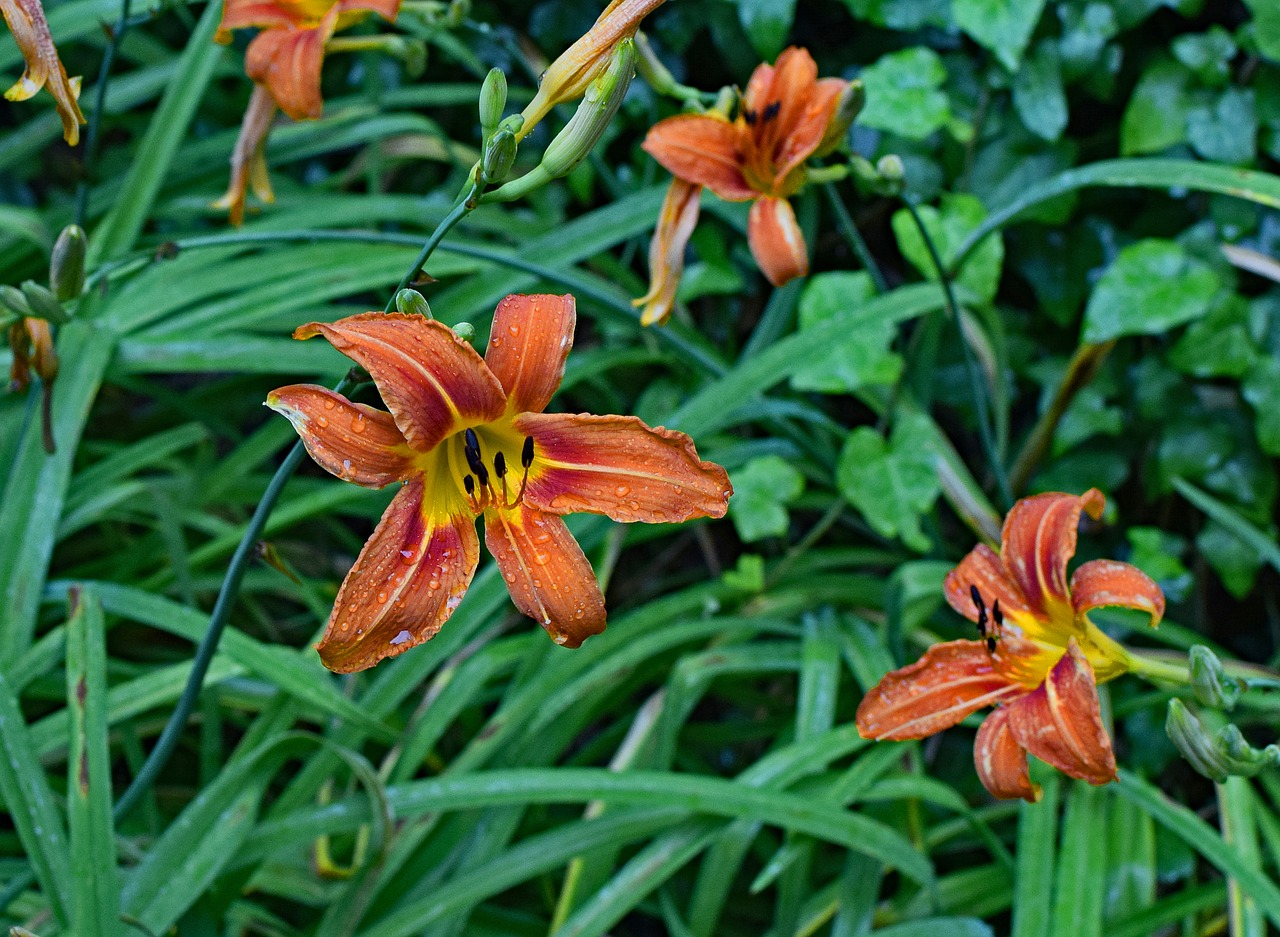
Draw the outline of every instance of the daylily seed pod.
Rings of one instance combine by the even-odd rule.
[[[504,72],[497,68],[492,68],[485,79],[479,97],[479,115],[483,140],[488,141],[497,128],[506,105],[508,88]]]
[[[422,294],[410,288],[400,289],[396,296],[395,303],[398,312],[403,314],[416,315],[431,319],[432,315],[429,304]]]
[[[56,299],[63,301],[74,299],[82,293],[85,277],[85,260],[87,245],[87,239],[84,230],[77,225],[73,224],[64,228],[55,242],[51,255],[49,278],[50,286]]]

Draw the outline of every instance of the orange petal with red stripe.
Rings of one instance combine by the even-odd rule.
[[[1151,626],[1156,626],[1162,618],[1165,608],[1165,599],[1159,586],[1142,571],[1127,563],[1108,560],[1094,560],[1082,564],[1072,576],[1070,588],[1073,605],[1077,615],[1082,615],[1095,608],[1111,606],[1124,607],[1148,612]]]
[[[248,77],[266,86],[281,109],[294,120],[318,119],[323,111],[320,80],[325,44],[335,31],[339,10],[335,7],[328,12],[317,26],[305,28],[272,28],[264,30],[253,39],[246,51],[245,70]]]
[[[631,302],[636,306],[642,306],[641,325],[665,324],[673,310],[680,281],[683,272],[686,247],[699,218],[702,186],[674,177],[664,200],[649,251],[650,287],[648,294]]]
[[[1001,560],[1026,598],[1028,608],[1037,616],[1056,619],[1073,617],[1067,581],[1067,564],[1076,552],[1078,523],[1083,510],[1095,519],[1101,516],[1106,499],[1098,490],[1092,489],[1079,497],[1061,493],[1048,493],[1018,500],[1006,518],[1002,533]]]
[[[1026,691],[997,671],[983,642],[960,640],[933,645],[917,662],[888,674],[866,694],[857,710],[856,723],[860,734],[865,738],[880,740],[920,739],[953,726],[973,712]]]
[[[1069,775],[1099,786],[1116,779],[1116,762],[1110,738],[1102,721],[1094,673],[1085,655],[1071,638],[1067,651],[1050,672],[1041,687],[1008,705],[1009,728],[1016,741],[1031,754]]]
[[[738,149],[738,132],[734,124],[719,116],[689,114],[672,117],[659,122],[649,130],[642,147],[675,176],[693,184],[705,186],[727,201],[745,201],[756,197],[760,194],[750,186],[742,174]]]
[[[478,563],[478,541],[473,518],[468,515],[435,517],[424,513],[422,480],[415,477],[396,495],[340,588],[325,633],[316,647],[326,668],[343,673],[365,669],[433,637],[462,600]]]
[[[795,278],[807,275],[809,268],[807,247],[790,203],[784,198],[758,198],[751,207],[748,223],[748,238],[751,251],[759,268],[773,286],[780,286]]]
[[[344,480],[370,488],[381,488],[407,477],[413,469],[413,453],[389,413],[349,400],[340,394],[317,385],[298,384],[276,389],[268,395],[266,405],[290,420],[312,458],[327,471]]]
[[[340,351],[369,371],[394,419],[410,445],[420,451],[428,451],[446,437],[468,425],[476,425],[497,419],[505,410],[505,396],[502,387],[473,348],[442,323],[419,316],[370,312],[327,323],[309,323],[296,330],[293,337],[303,339],[322,334]]]
[[[514,420],[515,431],[534,440],[534,459],[524,500],[540,510],[556,514],[583,512],[603,514],[620,522],[676,523],[699,517],[722,517],[733,489],[722,466],[699,460],[693,441],[685,434],[663,428],[650,428],[636,417],[525,413]]]
[[[1041,798],[1041,787],[1030,782],[1026,753],[1013,736],[1008,724],[1009,706],[1001,706],[986,717],[978,731],[974,748],[975,766],[981,782],[994,797],[1001,799],[1022,799],[1034,803]]]
[[[585,639],[604,630],[606,617],[603,597],[590,564],[560,517],[541,512],[521,504],[515,508],[485,512],[486,543],[504,577],[513,602],[521,612],[539,622],[557,643],[571,648],[580,646]]]
[[[542,412],[553,397],[563,377],[565,362],[573,343],[576,320],[576,307],[573,295],[509,295],[500,301],[495,312],[485,361],[507,395],[508,412]]]
[[[229,31],[236,29],[254,27],[265,29],[295,26],[305,26],[308,21],[304,12],[276,0],[224,0],[222,18],[219,25],[217,39],[221,42],[230,41]]]

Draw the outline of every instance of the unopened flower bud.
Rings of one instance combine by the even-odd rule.
[[[63,301],[74,299],[79,296],[83,289],[85,277],[85,263],[87,240],[84,230],[77,225],[73,224],[64,228],[55,242],[51,255],[49,277],[50,286],[56,299]]]
[[[398,55],[404,63],[406,74],[412,78],[418,78],[425,72],[428,62],[428,50],[427,45],[423,40],[415,39],[406,39],[402,38],[403,46]]]
[[[451,28],[455,28],[462,24],[463,20],[471,13],[471,4],[470,0],[452,0],[449,5],[446,17],[446,25]]]
[[[1228,675],[1219,659],[1208,647],[1197,645],[1190,648],[1189,657],[1191,686],[1197,700],[1204,706],[1230,711],[1238,701],[1242,688],[1241,681]]]
[[[403,314],[418,315],[430,319],[432,315],[429,304],[423,295],[414,289],[404,288],[397,293],[395,300],[396,310]]]
[[[492,136],[485,146],[481,166],[481,181],[486,184],[497,184],[503,181],[510,172],[517,154],[517,137],[511,130],[500,127]]]
[[[464,321],[458,323],[453,326],[453,330],[460,339],[466,342],[470,342],[474,340],[476,333],[475,326],[468,322]]]
[[[30,279],[21,284],[22,293],[30,310],[30,315],[36,318],[43,319],[56,325],[60,325],[70,321],[70,316],[51,291]]]
[[[905,168],[901,158],[894,154],[890,154],[880,158],[877,162],[876,167],[881,194],[895,196],[900,194],[905,186]]]
[[[484,80],[479,97],[479,115],[483,140],[488,141],[497,128],[506,105],[508,89],[505,74],[501,69],[492,68]]]
[[[0,285],[0,306],[19,317],[26,318],[33,314],[22,291],[15,287],[7,285]]]
[[[1231,776],[1251,777],[1270,767],[1280,765],[1280,746],[1272,744],[1260,750],[1253,747],[1245,740],[1238,726],[1229,724],[1213,734],[1178,698],[1169,700],[1166,727],[1168,736],[1191,766],[1199,773],[1219,783]]]
[[[861,79],[855,79],[846,83],[845,87],[838,97],[836,105],[829,119],[822,138],[814,154],[819,157],[828,155],[839,147],[844,141],[850,127],[865,103],[865,89]]]

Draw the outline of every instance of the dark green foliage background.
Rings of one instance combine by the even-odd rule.
[[[1105,523],[1084,528],[1079,556],[1128,559],[1159,580],[1169,599],[1168,619],[1155,634],[1119,614],[1097,619],[1132,643],[1181,651],[1198,642],[1257,665],[1274,666],[1280,627],[1275,509],[1280,431],[1280,6],[1272,0],[820,0],[670,0],[645,25],[656,51],[679,80],[708,90],[739,83],[791,42],[809,47],[823,74],[865,80],[868,104],[846,142],[862,158],[901,157],[906,187],[949,265],[975,229],[995,232],[967,253],[954,278],[978,367],[977,403],[926,247],[898,199],[851,180],[809,188],[796,203],[815,261],[810,279],[771,291],[745,249],[746,208],[707,198],[672,325],[643,331],[627,301],[645,291],[647,245],[667,177],[638,147],[648,126],[677,109],[639,81],[592,159],[524,202],[470,214],[428,264],[434,315],[485,330],[495,302],[508,292],[571,291],[579,298],[579,337],[556,409],[627,413],[689,432],[736,482],[730,519],[677,527],[622,527],[580,517],[573,524],[608,589],[610,629],[571,653],[514,613],[487,559],[466,602],[432,643],[351,679],[327,674],[311,649],[341,579],[390,496],[339,483],[308,463],[289,484],[265,536],[297,579],[254,565],[177,754],[138,808],[112,826],[110,811],[174,707],[235,543],[294,434],[260,405],[272,386],[340,377],[346,360],[322,345],[289,340],[297,324],[381,307],[478,157],[477,91],[490,66],[508,72],[512,111],[530,97],[539,70],[595,20],[596,0],[474,4],[459,25],[405,11],[397,27],[429,48],[423,75],[372,51],[329,56],[322,121],[277,126],[267,148],[278,198],[235,232],[214,209],[250,86],[242,72],[243,35],[228,49],[209,42],[219,12],[200,3],[137,1],[111,77],[100,157],[89,171],[90,284],[59,340],[55,456],[40,449],[37,395],[0,397],[0,584],[1,884],[7,918],[40,934],[471,935],[1040,935],[1261,934],[1280,923],[1280,784],[1273,772],[1216,786],[1188,769],[1162,731],[1168,691],[1125,678],[1106,688],[1122,781],[1102,790],[1037,771],[1046,795],[1038,806],[991,802],[973,775],[971,722],[925,743],[867,745],[851,725],[863,689],[935,640],[970,635],[941,599],[941,578],[978,540],[957,504],[997,521],[1008,506],[1000,489],[1082,343],[1115,342],[1017,491],[1102,489],[1111,498]],[[49,245],[72,216],[84,152],[65,147],[49,97],[0,106],[0,282],[45,281]],[[49,0],[51,27],[88,111],[116,0]],[[1277,738],[1275,693],[1255,687],[1231,716],[1259,746]],[[880,297],[841,227],[835,201],[846,207],[888,284]],[[523,145],[516,171],[531,169],[567,107]],[[0,37],[0,86],[16,80],[22,61],[10,37]],[[318,842],[349,875],[317,874]]]

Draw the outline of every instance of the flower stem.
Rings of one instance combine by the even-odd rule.
[[[1021,492],[1029,481],[1032,474],[1048,450],[1057,427],[1076,395],[1091,382],[1115,342],[1111,341],[1099,344],[1082,343],[1071,358],[1061,382],[1049,406],[1041,416],[1025,441],[1010,471],[1009,484],[1014,492]]]
[[[131,0],[121,0],[120,18],[112,29],[101,62],[93,111],[90,116],[85,136],[85,149],[81,169],[81,179],[77,186],[74,217],[76,226],[84,227],[89,191],[89,183],[99,148],[99,129],[102,116],[104,111],[110,71],[118,48],[130,24],[130,14]]]
[[[1129,672],[1150,682],[1183,685],[1188,684],[1190,679],[1189,666],[1185,657],[1178,655],[1177,659],[1167,659],[1148,653],[1141,653],[1128,649]]]
[[[885,294],[888,288],[884,276],[836,189],[834,182],[826,182],[823,186],[828,200],[836,215],[837,222],[842,234],[873,281],[877,294]]]
[[[155,781],[171,756],[198,700],[205,676],[216,652],[260,536],[284,487],[305,455],[305,448],[301,441],[295,443],[274,474],[255,510],[230,561],[206,631],[198,647],[187,682],[155,745],[128,787],[115,804],[113,814],[117,822],[128,814]],[[449,230],[476,205],[477,186],[472,184],[465,196],[440,223],[424,245],[414,264],[401,280],[384,310],[388,312],[394,307],[396,294],[411,283]],[[350,372],[333,389],[340,394],[350,389],[358,380]]]
[[[1013,499],[1010,484],[995,444],[987,398],[983,392],[973,351],[965,337],[951,279],[935,244],[913,202],[909,199],[903,199],[904,203],[924,243],[943,289],[948,317],[956,326],[976,415],[980,439],[1002,500],[1006,508],[1012,505]]]

